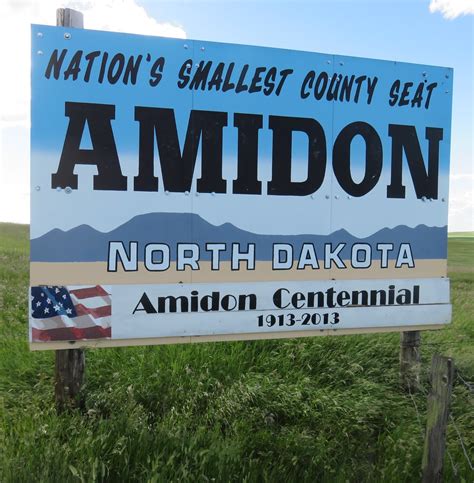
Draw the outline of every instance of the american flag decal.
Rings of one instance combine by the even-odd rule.
[[[101,286],[78,287],[52,286],[36,286],[31,288],[31,323],[32,341],[36,342],[111,338],[111,295]]]

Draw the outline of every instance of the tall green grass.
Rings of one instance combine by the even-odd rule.
[[[0,481],[342,481],[419,481],[427,398],[421,393],[411,397],[400,390],[398,379],[399,334],[391,334],[309,338],[281,341],[259,341],[91,350],[87,351],[86,410],[56,416],[53,398],[54,352],[29,352],[27,344],[27,293],[28,275],[27,226],[0,225]],[[430,358],[435,351],[452,356],[466,381],[474,380],[474,315],[472,241],[449,240],[450,274],[452,280],[453,324],[444,330],[423,333],[422,355],[424,364],[423,383],[427,391]],[[472,393],[457,379],[452,401],[452,414],[470,455],[474,457],[474,415]],[[445,481],[473,481],[452,421],[448,426]]]

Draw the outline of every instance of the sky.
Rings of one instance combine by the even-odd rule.
[[[82,0],[69,1],[51,0],[2,0],[0,8],[2,44],[2,73],[0,77],[1,140],[0,151],[0,221],[29,223],[29,117],[30,23],[55,25],[55,8],[66,6],[82,11],[85,17],[85,28],[264,46],[454,67],[453,115],[452,122],[449,221],[449,231],[474,231],[473,214],[474,203],[473,148],[473,24],[474,4],[473,0],[339,1],[218,1]]]

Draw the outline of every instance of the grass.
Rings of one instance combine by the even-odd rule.
[[[283,341],[259,341],[91,350],[87,352],[86,410],[56,416],[53,399],[54,352],[29,352],[27,342],[28,227],[0,223],[0,481],[312,481],[364,481],[405,482],[419,481],[427,398],[422,392],[411,398],[400,390],[398,379],[399,334],[390,334],[308,338]],[[449,269],[452,282],[453,324],[443,330],[422,333],[423,385],[427,391],[429,362],[434,351],[453,357],[463,379],[474,381],[474,308],[473,239],[455,238],[449,240]],[[472,460],[474,456],[474,414],[472,394],[457,378],[453,393],[452,414]],[[445,481],[473,481],[473,475],[461,448],[453,422],[449,423],[447,435],[448,456],[445,462]]]
[[[449,266],[450,276],[452,272],[456,276],[462,273],[474,273],[474,237],[459,237],[449,239],[448,250]]]
[[[473,238],[474,236],[474,232],[449,232],[448,235],[449,238]]]

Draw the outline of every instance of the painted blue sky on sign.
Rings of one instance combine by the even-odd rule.
[[[261,233],[304,233],[327,234],[342,228],[358,236],[368,236],[385,226],[406,225],[412,227],[422,223],[432,226],[446,226],[448,188],[450,112],[452,85],[452,70],[448,68],[267,48],[100,32],[32,26],[32,206],[35,222],[32,226],[32,237],[38,236],[55,227],[66,229],[86,223],[100,230],[110,229],[140,213],[155,211],[171,212],[176,211],[195,212],[215,224],[230,222],[243,229]],[[181,193],[162,196],[158,193],[132,193],[132,177],[138,173],[138,123],[134,121],[134,106],[174,107],[182,147],[190,109],[197,109],[228,112],[228,126],[224,134],[224,174],[230,192],[231,180],[236,178],[237,152],[237,130],[231,126],[234,112],[263,114],[264,118],[260,145],[259,178],[267,182],[271,175],[271,135],[268,129],[268,115],[316,118],[325,131],[328,156],[324,183],[312,198],[308,197],[308,209],[318,214],[309,225],[303,213],[297,214],[302,200],[292,197],[236,196],[231,194],[203,195],[196,199],[194,188],[188,197]],[[112,123],[123,172],[129,176],[129,192],[93,192],[89,186],[96,167],[78,167],[80,192],[89,192],[88,202],[101,206],[110,199],[112,205],[105,211],[75,205],[75,196],[51,189],[50,175],[56,172],[69,119],[64,114],[64,101],[115,104],[115,119]],[[415,125],[425,159],[428,151],[424,133],[426,127],[442,127],[445,133],[440,148],[440,164],[439,199],[430,204],[417,199],[406,166],[404,170],[404,181],[407,187],[407,201],[387,200],[385,191],[390,177],[391,141],[387,126],[392,123]],[[347,194],[338,185],[332,173],[332,145],[338,133],[347,125],[356,121],[368,122],[375,128],[382,142],[384,157],[382,176],[376,188],[367,196],[350,200],[350,211],[343,207],[348,201]],[[177,88],[178,71],[190,58],[194,67],[201,61],[235,63],[235,84],[243,65],[248,64],[250,73],[258,67],[276,67],[277,71],[292,70],[278,96],[271,94],[204,91]],[[75,81],[62,75],[74,52],[107,51],[111,59],[116,52],[126,57],[144,55],[136,85],[98,83],[99,64],[92,68],[89,82],[84,81],[85,63]],[[352,92],[350,101],[316,100],[312,94],[303,99],[300,94],[307,72],[328,72],[329,77],[337,74],[378,79],[370,105],[368,84],[362,88],[357,103]],[[422,86],[436,83],[428,108],[425,108],[426,94],[421,107],[388,105],[390,88],[396,79]],[[293,155],[296,159],[293,180],[306,179],[308,142],[306,136],[295,136]],[[61,74],[58,79],[46,78],[45,74],[52,52],[68,48]],[[352,150],[351,167],[356,179],[365,169],[365,145],[355,142]],[[155,59],[162,56],[166,59],[162,81],[155,87],[150,86],[148,72]],[[57,206],[55,217],[45,217],[40,207]],[[364,213],[369,209],[373,218],[362,221],[353,216],[353,212]],[[267,216],[273,210],[276,217]],[[156,160],[155,171],[160,168]]]

